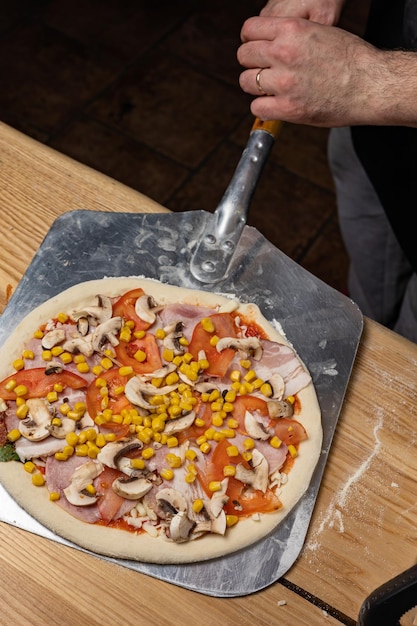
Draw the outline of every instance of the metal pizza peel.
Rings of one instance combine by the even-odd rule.
[[[311,373],[322,412],[323,442],[321,454],[307,491],[292,511],[271,534],[251,546],[233,554],[209,561],[182,565],[158,565],[104,557],[110,561],[156,578],[208,595],[226,597],[247,595],[269,586],[285,574],[299,556],[308,528],[362,332],[363,318],[357,306],[349,299],[308,272],[275,247],[257,230],[245,224],[245,205],[251,199],[256,183],[251,178],[256,168],[258,177],[266,157],[259,143],[262,139],[256,138],[248,142],[250,162],[248,170],[245,163],[237,165],[237,187],[226,191],[223,204],[227,209],[227,215],[202,211],[178,213],[112,213],[79,209],[63,214],[53,224],[0,318],[0,347],[13,329],[32,309],[67,288],[81,282],[108,277],[141,276],[188,288],[231,295],[243,302],[253,302],[258,305],[266,319],[281,329]],[[53,534],[21,509],[0,485],[0,520],[77,549],[81,549]],[[268,131],[268,153],[278,127],[272,132]],[[227,219],[235,219],[234,206],[237,213],[237,224],[230,230]],[[236,229],[240,230],[238,238],[230,238]],[[244,195],[245,202],[238,204]],[[251,143],[255,143],[253,155]]]

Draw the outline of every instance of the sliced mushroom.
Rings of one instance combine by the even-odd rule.
[[[226,525],[226,513],[222,510],[218,516],[210,519],[197,522],[193,531],[193,537],[200,533],[208,532],[223,535],[225,534],[227,526]]]
[[[135,500],[140,499],[153,488],[152,483],[144,478],[135,476],[127,478],[120,477],[113,481],[112,488],[118,495],[129,500]]]
[[[244,418],[244,423],[245,429],[248,435],[254,439],[259,440],[267,440],[272,434],[264,425],[255,418],[253,414],[248,411],[246,411]]]
[[[229,498],[226,494],[227,489],[229,480],[226,477],[221,483],[221,489],[213,494],[210,500],[209,512],[212,518],[217,518],[222,511],[224,506],[228,502]]]
[[[154,310],[158,306],[153,297],[149,295],[145,294],[137,298],[135,305],[135,312],[141,319],[149,324],[153,324],[156,319],[156,314]]]
[[[156,378],[163,378],[167,376],[169,374],[177,369],[177,366],[173,363],[166,363],[160,368],[149,373],[145,373],[141,374],[141,378],[147,380],[145,379]]]
[[[184,324],[180,321],[172,323],[164,328],[166,335],[163,341],[164,348],[173,350],[175,356],[183,354],[187,348],[180,343],[180,339],[184,336],[183,333]]]
[[[251,357],[257,361],[261,359],[263,351],[261,342],[258,337],[238,338],[230,337],[220,338],[216,345],[217,352],[221,352],[227,348],[231,348],[243,354],[248,357]]]
[[[196,415],[194,411],[191,411],[180,417],[168,420],[169,421],[165,422],[164,434],[172,434],[180,432],[190,427],[194,422]]]
[[[94,325],[100,324],[110,319],[112,315],[112,301],[108,296],[98,295],[97,294],[96,299],[97,304],[87,306],[80,310],[71,312],[72,319],[77,322],[81,319],[85,318]]]
[[[50,375],[58,373],[60,373],[63,371],[64,367],[62,362],[55,361],[51,361],[46,364],[45,369],[45,373],[46,375]]]
[[[294,409],[293,404],[285,400],[270,400],[267,404],[269,416],[274,419],[279,418],[285,417],[287,418],[292,417],[294,413]]]
[[[96,477],[100,475],[104,468],[100,462],[96,460],[91,460],[78,467],[73,474],[71,480],[70,485],[63,490],[66,497],[69,502],[77,506],[87,506],[95,503],[98,498],[98,494],[91,494],[85,489],[90,485]]]
[[[77,425],[75,420],[68,418],[63,418],[60,425],[56,425],[51,423],[45,427],[52,436],[58,439],[65,439],[66,435],[71,432],[75,431]]]
[[[250,485],[253,489],[262,491],[264,494],[268,486],[269,467],[266,459],[263,454],[255,448],[252,451],[252,469],[250,470],[240,463],[236,467],[236,471],[235,478],[245,484]]]
[[[113,317],[97,326],[93,333],[92,341],[92,345],[95,351],[100,352],[108,341],[113,346],[118,345],[119,341],[117,336],[123,325],[123,318],[119,316]]]
[[[178,543],[188,541],[192,532],[195,527],[196,523],[192,520],[189,519],[185,511],[181,511],[176,514],[172,517],[170,524],[170,535],[173,541]]]
[[[179,512],[187,512],[187,502],[185,497],[179,490],[172,488],[163,488],[156,495],[156,500],[158,508],[158,514],[165,519],[177,514]]]
[[[64,350],[73,354],[80,353],[87,357],[92,356],[94,352],[94,348],[92,342],[92,334],[87,335],[78,337],[74,337],[66,341],[62,346]]]
[[[274,399],[281,400],[283,397],[285,389],[285,383],[283,377],[279,373],[275,373],[267,381],[271,387],[273,392],[272,396]]]
[[[143,446],[142,442],[138,440],[132,441],[120,440],[122,441],[109,442],[101,449],[97,456],[97,458],[100,462],[109,467],[115,469],[121,469],[120,464],[121,459],[134,450],[140,450]]]
[[[166,395],[177,389],[178,384],[171,385],[167,385],[163,387],[157,387],[148,382],[143,381],[140,376],[134,376],[128,380],[125,386],[125,397],[133,404],[144,409],[150,409],[154,407],[144,398],[144,395],[152,396],[159,395]]]
[[[27,416],[19,423],[19,430],[22,436],[31,441],[40,441],[48,437],[50,433],[47,427],[50,425],[52,417],[47,401],[42,398],[34,398],[32,399],[27,399],[26,404],[29,410]]]
[[[84,337],[88,334],[89,330],[90,327],[89,322],[87,317],[80,317],[77,322],[77,329],[79,333],[82,337]]]
[[[66,340],[66,334],[64,329],[59,328],[55,328],[44,335],[42,339],[42,348],[48,350],[61,343]]]

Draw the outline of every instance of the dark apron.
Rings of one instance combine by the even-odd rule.
[[[399,242],[415,271],[417,272],[417,238],[414,232],[414,217],[417,212],[417,128],[398,127],[357,126],[352,128],[352,137],[355,150],[377,193]],[[365,39],[377,47],[385,49],[417,49],[417,0],[373,0],[366,30]]]

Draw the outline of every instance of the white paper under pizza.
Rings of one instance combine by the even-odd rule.
[[[282,506],[278,511],[249,517],[241,520],[222,534],[207,533],[191,541],[174,542],[162,534],[153,537],[145,531],[134,532],[82,521],[72,516],[56,502],[50,500],[47,487],[35,487],[32,483],[31,475],[23,470],[22,463],[12,461],[0,463],[0,482],[20,507],[44,526],[66,540],[87,550],[111,557],[153,563],[188,563],[202,561],[230,554],[252,544],[271,533],[290,512],[306,491],[321,452],[322,436],[321,415],[314,388],[311,379],[297,394],[300,410],[294,417],[305,427],[308,438],[300,443],[297,456],[288,477],[288,482],[279,489],[279,496]],[[153,280],[133,278],[113,278],[86,282],[75,286],[52,298],[31,312],[16,328],[4,344],[0,353],[0,381],[13,373],[12,361],[21,356],[23,348],[38,327],[61,312],[77,310],[92,303],[98,294],[112,297],[118,297],[130,290],[140,287],[161,306],[177,303],[183,303],[225,312],[234,311],[243,315],[245,320],[252,320],[264,329],[269,340],[288,345],[281,333],[263,318],[258,308],[251,304],[242,305],[232,297],[207,292],[184,289],[160,283]]]

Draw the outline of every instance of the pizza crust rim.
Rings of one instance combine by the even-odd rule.
[[[260,515],[258,519],[247,518],[228,530],[225,536],[207,535],[186,543],[175,543],[161,537],[155,538],[143,532],[138,533],[87,523],[73,517],[55,503],[50,501],[47,489],[33,486],[30,475],[25,472],[20,462],[0,462],[0,482],[19,506],[52,532],[72,543],[91,552],[114,558],[161,564],[175,564],[199,562],[227,555],[247,547],[266,537],[285,519],[307,490],[321,453],[322,435],[321,412],[314,387],[311,383],[297,394],[304,409],[297,417],[307,429],[308,437],[300,446],[298,455],[284,489],[278,494],[283,506],[279,511]],[[83,282],[69,288],[38,306],[25,317],[12,332],[0,350],[0,381],[9,375],[11,362],[20,355],[23,344],[28,341],[36,327],[61,311],[75,309],[83,302],[100,293],[110,296],[117,296],[140,286],[162,304],[180,301],[197,305],[220,306],[227,310],[233,310],[238,306],[244,317],[255,320],[267,333],[270,340],[290,344],[262,314],[255,304],[241,304],[230,296],[169,285],[156,280],[137,277],[117,278],[106,278]]]

